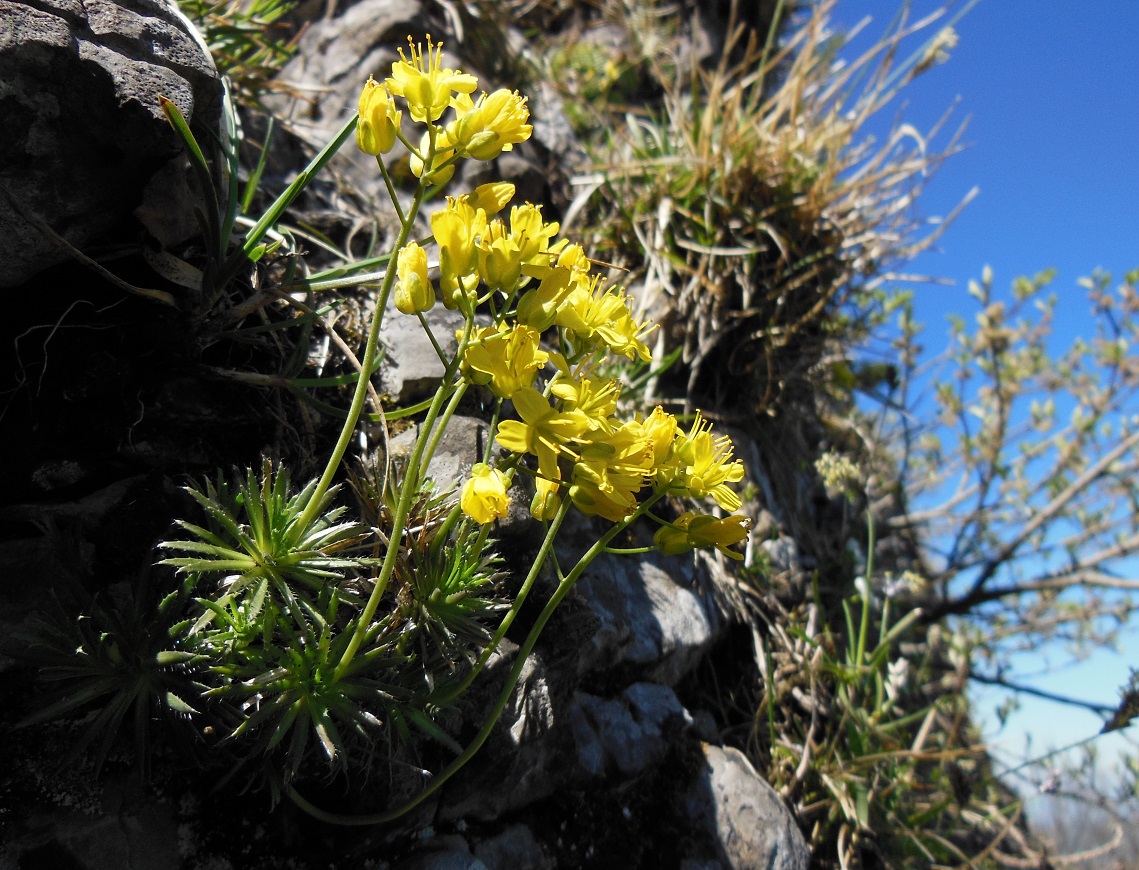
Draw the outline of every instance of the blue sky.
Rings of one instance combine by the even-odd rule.
[[[924,132],[954,103],[956,120],[970,119],[963,141],[970,147],[947,162],[927,187],[919,208],[927,216],[947,214],[974,185],[981,192],[943,236],[935,251],[920,256],[909,271],[954,281],[953,286],[916,285],[917,319],[927,325],[923,342],[931,355],[945,348],[947,313],[973,314],[965,286],[988,264],[993,268],[995,288],[1006,289],[1014,277],[1054,267],[1058,273],[1051,289],[1058,294],[1057,339],[1065,344],[1077,334],[1092,335],[1093,322],[1077,279],[1100,267],[1118,277],[1139,263],[1139,1],[1121,0],[982,0],[954,26],[960,39],[949,61],[918,78],[903,94],[902,118]],[[1093,714],[1029,698],[1000,734],[992,711],[1002,698],[988,690],[975,693],[991,737],[1012,757],[1021,753],[1028,733],[1037,752],[1086,737],[1098,730],[1102,721]],[[1100,653],[1082,666],[1040,674],[1032,681],[1042,689],[1112,705],[1131,665],[1139,667],[1139,636],[1124,637],[1124,653]],[[879,35],[892,19],[900,0],[838,0],[835,24],[846,28],[871,15],[868,37]],[[1064,656],[1045,650],[1039,659],[1025,662],[1026,669],[1050,670]],[[941,6],[940,2],[913,0],[912,16],[915,20]],[[1106,738],[1097,744],[1105,757],[1116,752],[1121,740]],[[890,107],[882,121],[888,122],[899,107]]]

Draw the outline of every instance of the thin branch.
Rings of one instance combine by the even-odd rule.
[[[1000,567],[1009,560],[1026,540],[1052,519],[1093,482],[1108,471],[1115,462],[1139,444],[1139,432],[1134,432],[1090,467],[1025,524],[1018,534],[985,561],[978,576],[974,581],[968,593],[956,599],[946,601],[932,608],[922,621],[928,623],[935,622],[952,613],[964,613],[986,600],[991,600],[984,587]]]
[[[1009,689],[1020,694],[1025,694],[1054,702],[1086,709],[1100,715],[1109,716],[1116,710],[1115,705],[1105,705],[1073,698],[1053,693],[1033,687],[1011,682],[1001,677],[990,677],[971,670],[970,679],[983,684],[997,686]]]

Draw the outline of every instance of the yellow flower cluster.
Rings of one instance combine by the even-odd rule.
[[[432,42],[428,35],[426,48],[409,38],[409,53],[400,50],[400,60],[392,65],[392,75],[381,84],[370,79],[360,95],[356,134],[358,146],[367,154],[377,155],[389,152],[401,134],[402,112],[396,109],[394,97],[401,97],[412,120],[427,125],[417,146],[410,146],[412,171],[435,184],[444,184],[453,175],[455,159],[464,157],[487,161],[527,139],[532,132],[526,100],[515,92],[503,89],[473,99],[471,95],[477,88],[477,77],[443,66],[443,46]],[[446,124],[437,124],[449,108],[455,116]]]
[[[596,374],[607,355],[648,362],[651,355],[645,341],[653,325],[637,320],[626,292],[591,273],[592,263],[580,246],[558,238],[559,224],[544,220],[539,205],[511,206],[508,217],[500,216],[514,194],[514,186],[498,182],[452,198],[428,217],[439,263],[437,285],[429,276],[427,252],[416,242],[407,243],[396,257],[395,305],[401,313],[418,314],[433,308],[437,298],[464,315],[458,369],[466,383],[486,386],[501,402],[510,401],[515,417],[498,423],[494,441],[510,454],[501,470],[478,462],[460,493],[460,508],[475,521],[484,525],[506,516],[513,468],[534,474],[536,491],[529,510],[539,520],[551,520],[566,499],[582,512],[620,523],[634,515],[650,495],[713,500],[725,511],[737,511],[741,500],[730,487],[745,475],[727,437],[713,437],[706,421],[698,415],[687,432],[659,407],[646,417],[618,417],[619,382]],[[531,136],[526,99],[503,89],[475,98],[476,78],[443,65],[442,47],[428,39],[426,47],[412,42],[383,84],[369,79],[360,97],[357,141],[362,151],[379,156],[401,141],[411,154],[411,169],[423,184],[445,184],[460,159],[490,160]],[[655,545],[668,554],[712,545],[723,551],[747,537],[747,520],[687,514],[659,530]],[[403,111],[426,128],[410,142],[402,132]],[[475,325],[475,310],[491,314],[491,325]]]

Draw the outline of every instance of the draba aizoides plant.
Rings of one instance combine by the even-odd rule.
[[[417,440],[402,468],[352,478],[363,508],[359,522],[334,502],[340,475],[368,398],[368,377],[359,377],[344,425],[321,478],[295,491],[286,470],[269,463],[232,488],[221,482],[190,490],[206,514],[206,524],[179,522],[188,539],[162,543],[182,580],[172,642],[200,695],[185,704],[209,722],[235,757],[271,771],[270,782],[311,813],[330,821],[370,824],[396,817],[431,793],[472,757],[490,734],[545,623],[592,560],[602,552],[644,552],[609,545],[642,516],[658,524],[654,545],[669,555],[709,546],[739,559],[731,547],[747,538],[749,521],[734,514],[741,502],[731,487],[745,474],[726,436],[716,437],[699,413],[686,429],[660,408],[626,419],[618,414],[619,382],[602,376],[616,358],[647,363],[649,323],[637,322],[625,291],[591,274],[591,260],[532,204],[513,205],[503,218],[515,188],[498,182],[452,198],[428,217],[432,236],[416,241],[411,237],[422,206],[449,181],[459,160],[489,161],[531,135],[526,98],[505,89],[475,97],[477,78],[443,66],[442,47],[428,39],[425,47],[412,41],[385,81],[368,80],[360,96],[355,135],[358,148],[375,157],[402,225],[381,283],[359,370],[375,371],[380,324],[390,296],[401,315],[418,318],[446,367],[439,387],[419,421]],[[376,745],[404,736],[413,726],[448,747],[455,757],[416,798],[382,815],[345,818],[320,811],[298,792],[303,772],[328,765],[349,772],[372,756]],[[476,737],[464,749],[436,723],[435,713],[465,693],[506,634],[551,553],[555,537],[571,508],[611,523],[568,573],[557,567],[558,585],[523,644],[511,674]],[[449,421],[472,385],[486,386],[494,397],[490,443],[457,494],[437,490],[425,473]],[[505,516],[521,475],[534,479],[530,512],[547,532],[513,602],[495,598],[498,565],[491,536],[495,521]],[[454,354],[448,357],[424,314],[439,302],[464,316]],[[714,501],[727,517],[689,511],[670,523],[652,512],[663,497]],[[406,201],[398,194],[386,161],[396,149],[406,149],[417,184]]]

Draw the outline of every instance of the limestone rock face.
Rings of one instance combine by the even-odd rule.
[[[212,60],[196,32],[171,0],[33,0],[0,0],[0,153],[0,254],[5,264],[0,285],[11,286],[70,256],[44,226],[79,249],[110,230],[121,230],[154,173],[181,154],[181,144],[160,109],[159,94],[173,101],[188,119],[216,130],[222,87]]]
[[[744,755],[737,749],[702,745],[705,763],[696,776],[686,801],[690,816],[706,825],[720,851],[719,860],[731,868],[769,868],[773,870],[806,870],[809,863],[809,852],[802,834],[782,800],[772,787],[759,776]]]

